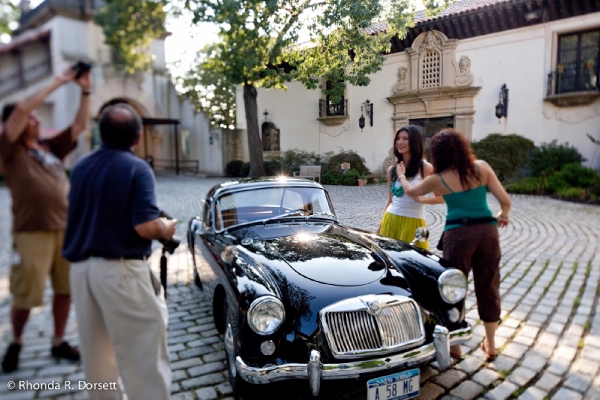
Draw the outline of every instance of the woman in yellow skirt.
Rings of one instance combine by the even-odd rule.
[[[387,171],[388,191],[388,197],[383,218],[378,231],[381,235],[409,242],[413,240],[417,228],[426,226],[423,204],[436,204],[443,203],[443,198],[437,194],[433,197],[412,197],[405,194],[399,181],[396,170],[399,161],[403,161],[406,168],[405,177],[414,185],[419,183],[426,177],[433,173],[433,166],[423,159],[424,155],[423,141],[419,131],[413,124],[400,128],[395,132],[393,150],[397,162],[393,163]],[[429,251],[429,243],[427,241],[415,244]]]

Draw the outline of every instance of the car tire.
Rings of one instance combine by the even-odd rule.
[[[227,315],[227,306],[224,289],[219,285],[215,290],[212,307],[213,307],[213,318],[215,327],[220,334],[225,334]]]
[[[236,365],[235,360],[237,356],[236,351],[236,343],[238,339],[238,324],[233,314],[234,314],[232,310],[228,310],[227,302],[223,301],[223,309],[226,314],[225,323],[224,345],[226,357],[227,370],[230,384],[234,392],[241,398],[246,399],[250,399],[254,398],[254,385],[247,382],[240,377]]]

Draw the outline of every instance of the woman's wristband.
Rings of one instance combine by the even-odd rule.
[[[92,94],[91,91],[86,91],[82,90],[81,95],[84,96],[88,96]]]

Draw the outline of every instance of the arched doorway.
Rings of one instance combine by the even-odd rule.
[[[182,160],[180,160],[179,147],[179,120],[163,118],[153,118],[148,115],[144,107],[138,102],[134,100],[126,98],[115,98],[108,101],[101,106],[99,110],[98,115],[107,107],[115,104],[124,103],[128,104],[136,110],[142,119],[143,128],[139,145],[134,149],[134,153],[139,157],[149,162],[153,168],[160,169],[168,169],[173,168],[178,175],[180,173]],[[164,146],[163,137],[170,137],[172,132],[174,142],[172,148],[174,153],[172,158],[163,156],[166,152]],[[101,142],[98,128],[96,124],[93,130],[91,148],[93,149],[99,146]],[[199,169],[199,164],[198,160],[184,160],[192,163],[189,167],[197,173]]]

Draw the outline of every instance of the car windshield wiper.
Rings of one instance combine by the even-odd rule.
[[[304,216],[304,210],[296,210],[294,211],[293,211],[275,216],[262,220],[263,223],[265,223],[272,220],[293,216]]]
[[[314,214],[313,214],[307,217],[310,218],[315,218],[330,217],[332,219],[337,221],[337,216],[331,213],[327,212],[322,212]],[[330,218],[326,218],[328,219]]]

